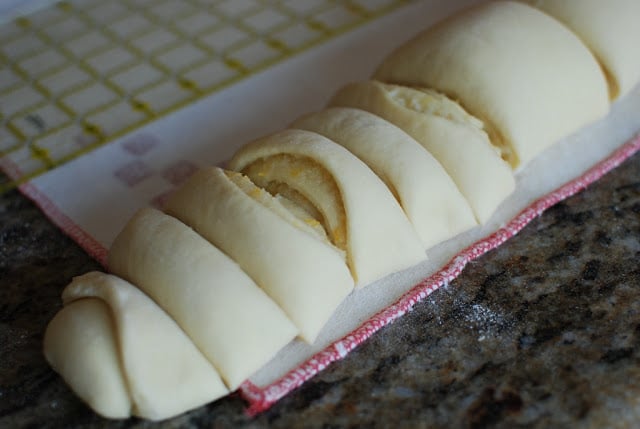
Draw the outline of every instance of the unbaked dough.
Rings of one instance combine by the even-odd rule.
[[[91,272],[73,279],[63,292],[64,307],[49,324],[44,338],[44,354],[53,367],[59,372],[75,392],[95,410],[106,417],[123,418],[133,415],[154,420],[164,419],[204,404],[227,394],[228,390],[213,367],[172,319],[148,297],[133,285],[115,276],[97,272]]]
[[[320,219],[333,243],[346,251],[348,263],[357,286],[364,286],[392,273],[412,266],[425,259],[426,255],[418,236],[399,204],[385,185],[364,163],[343,147],[316,133],[290,129],[257,140],[244,146],[233,156],[228,165],[230,169],[245,173],[257,185],[274,191],[287,192],[294,198],[299,195],[305,200],[321,215]]]
[[[148,295],[175,320],[218,371],[230,390],[235,389],[297,335],[297,329],[278,306],[268,297],[234,261],[191,229],[176,219],[151,208],[144,208],[134,215],[114,241],[110,250],[108,261],[109,269],[115,274],[131,282]]]
[[[592,51],[604,69],[608,78],[610,99],[616,99],[628,93],[637,83],[640,79],[640,57],[637,53],[639,49],[638,44],[640,40],[640,26],[637,21],[640,17],[640,0],[526,0],[532,5],[551,15],[569,27]]]
[[[380,117],[359,109],[334,107],[310,114],[296,120],[290,127],[316,132],[345,147],[368,165],[386,184],[396,197],[421,238],[424,247],[429,248],[470,228],[477,224],[471,208],[451,178],[436,159],[423,147],[406,133],[394,125]]]
[[[329,104],[333,106],[346,106],[366,110],[383,118],[396,125],[410,135],[432,154],[446,170],[470,205],[478,221],[483,224],[489,219],[499,205],[515,188],[515,181],[510,167],[501,157],[500,151],[491,144],[481,122],[468,114],[458,105],[440,94],[430,91],[385,84],[375,81],[365,81],[347,85],[336,93]]]
[[[569,29],[543,12],[522,3],[503,1],[481,3],[435,25],[400,47],[385,60],[374,74],[376,80],[403,85],[432,88],[461,103],[467,111],[484,122],[493,143],[507,149],[508,161],[515,168],[525,164],[548,146],[589,123],[606,115],[609,107],[608,87],[604,74],[593,55]]]
[[[523,3],[502,1],[487,2],[456,15],[421,34],[388,57],[375,74],[377,80],[348,85],[332,98],[335,107],[298,120],[291,129],[262,138],[241,148],[228,164],[235,173],[214,168],[200,171],[169,201],[169,212],[195,228],[206,239],[173,216],[146,207],[135,214],[113,243],[108,260],[113,275],[93,272],[74,279],[63,293],[64,308],[51,320],[44,337],[44,356],[76,393],[100,415],[121,419],[134,415],[154,420],[167,418],[219,398],[240,385],[298,335],[311,342],[343,297],[356,285],[363,286],[424,260],[424,248],[474,225],[474,219],[485,224],[502,201],[515,189],[513,173],[552,143],[607,113],[609,105],[608,83],[596,59],[576,34],[591,48],[608,74],[612,98],[629,90],[640,79],[640,57],[636,54],[640,28],[636,23],[640,6],[638,0],[541,0],[535,3],[571,27],[575,34],[557,20]]]
[[[218,168],[206,168],[196,173],[178,190],[173,194],[167,206],[167,212],[189,225],[238,263],[269,296],[279,305],[299,329],[301,338],[312,343],[335,309],[353,288],[354,282],[345,261],[344,253],[332,245],[326,237],[319,236],[314,227],[317,222],[312,216],[300,218],[290,212],[280,199],[257,187],[246,177],[236,172],[226,172]]]
[[[108,418],[122,419],[130,417],[132,405],[127,386],[121,366],[117,343],[112,328],[113,324],[108,306],[102,300],[95,299],[84,299],[62,308],[49,323],[44,336],[44,354],[47,361],[55,371],[59,373],[72,390],[97,413]]]

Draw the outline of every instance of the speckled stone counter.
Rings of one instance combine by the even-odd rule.
[[[164,427],[400,427],[467,428],[640,427],[640,196],[640,155],[636,155],[589,189],[547,211],[506,244],[469,265],[462,276],[415,307],[413,311],[375,335],[341,362],[333,365],[266,412],[250,420],[244,413],[244,402],[235,395],[160,424]],[[41,354],[42,335],[46,324],[60,307],[60,293],[72,276],[100,267],[67,237],[56,229],[31,203],[16,191],[0,196],[0,427],[146,427],[152,425],[137,419],[113,423],[99,418],[82,404],[47,365]]]

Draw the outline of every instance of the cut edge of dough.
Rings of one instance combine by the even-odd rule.
[[[331,245],[344,252],[347,250],[347,224],[345,210],[340,189],[335,180],[325,167],[310,157],[282,153],[258,158],[242,168],[242,173],[249,177],[254,184],[265,189],[272,195],[281,195],[296,204],[304,211],[304,206],[308,204],[321,215],[321,219],[316,219],[322,226]],[[306,179],[322,185],[321,189],[315,188],[313,192],[305,187]],[[277,162],[275,169],[271,163]],[[286,165],[288,169],[278,167]],[[303,201],[299,199],[298,195],[303,197]],[[348,251],[346,257],[349,261]]]
[[[344,233],[347,264],[356,284],[356,288],[363,287],[385,276],[417,264],[427,258],[420,239],[401,206],[382,180],[362,161],[344,147],[318,133],[292,128],[264,136],[247,144],[234,154],[228,164],[230,169],[248,174],[259,187],[263,184],[254,175],[247,173],[246,168],[257,160],[270,159],[279,155],[289,155],[302,160],[308,159],[306,166],[318,165],[317,169],[330,179],[329,183],[333,190],[324,193],[334,202],[319,202],[320,206],[332,207],[344,213],[344,228],[328,227],[328,235],[334,239]],[[364,215],[364,208],[378,207],[373,217]],[[356,184],[371,186],[368,192],[355,191]],[[306,169],[294,171],[295,179],[300,181]],[[317,197],[316,183],[327,184],[318,179],[311,192]],[[382,228],[376,220],[387,222],[387,228]],[[384,240],[389,246],[371,245]],[[356,205],[356,200],[363,205]]]
[[[476,132],[486,134],[490,143],[496,148],[502,158],[514,169],[521,163],[516,152],[506,141],[497,128],[487,119],[472,112],[459,100],[451,95],[433,88],[410,86],[394,83],[388,83],[380,81],[371,81],[380,85],[391,101],[403,107],[416,112],[440,117],[467,127]]]
[[[440,115],[431,115],[405,107],[402,103],[398,103],[390,97],[385,87],[397,87],[421,98],[425,94],[418,89],[392,84],[387,84],[374,80],[353,82],[345,85],[334,94],[328,105],[332,107],[348,107],[362,109],[391,122],[414,138],[443,166],[471,207],[478,223],[483,224],[488,220],[498,206],[515,188],[514,169],[501,155],[500,149],[490,141],[488,134],[482,129],[454,121]],[[458,136],[455,140],[457,148],[464,141],[473,141],[478,144],[476,154],[481,156],[482,168],[491,167],[483,173],[491,173],[494,179],[498,178],[506,180],[498,183],[500,187],[499,192],[490,192],[486,185],[494,186],[495,182],[488,184],[489,176],[483,175],[480,182],[468,174],[466,169],[460,169],[456,159],[460,157],[452,154],[448,143],[443,136],[432,136],[429,131],[432,127],[440,132],[453,132]],[[467,167],[475,171],[476,158],[471,159],[465,151],[462,157]],[[480,188],[484,196],[487,192],[491,197],[489,201],[477,192]]]
[[[292,128],[316,132],[334,141],[347,149],[364,162],[384,182],[413,224],[426,249],[444,241],[444,237],[450,238],[478,225],[477,220],[470,205],[444,167],[426,148],[398,126],[380,116],[361,108],[354,107],[332,106],[297,118],[291,125]],[[437,179],[439,184],[449,186],[456,209],[455,222],[447,222],[446,227],[430,215],[434,212],[423,204],[424,199],[433,194],[427,188],[418,193],[415,186],[423,185],[431,189],[432,179]],[[440,177],[429,177],[424,175],[425,171],[438,172]],[[434,227],[447,233],[440,235],[432,233]],[[421,175],[415,175],[419,170]]]
[[[330,239],[325,228],[322,223],[317,217],[322,215],[317,210],[310,202],[301,202],[300,198],[306,198],[302,195],[294,197],[293,193],[286,195],[283,189],[270,189],[260,187],[254,183],[250,177],[240,172],[228,170],[223,171],[228,180],[248,196],[279,216],[290,224],[329,246],[335,250],[341,257],[344,261],[346,257],[344,249],[338,248]]]
[[[607,83],[609,99],[612,103],[623,95],[620,83],[615,75],[615,72],[607,65],[607,61],[603,58],[601,53],[592,43],[563,18],[558,16],[541,6],[540,2],[536,0],[520,0],[521,2],[542,12],[557,21],[577,37],[592,54],[599,66],[604,76]]]
[[[298,337],[307,343],[312,344],[333,311],[353,289],[354,281],[347,263],[345,254],[330,243],[322,226],[303,209],[293,202],[281,196],[273,196],[266,190],[255,185],[250,178],[239,172],[215,167],[207,167],[194,174],[181,189],[175,192],[167,205],[168,212],[186,224],[235,262],[280,308],[298,328]]]

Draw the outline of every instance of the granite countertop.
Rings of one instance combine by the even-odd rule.
[[[269,410],[251,420],[244,413],[244,402],[234,395],[160,424],[164,427],[388,427],[478,428],[633,427],[640,426],[640,169],[640,153],[588,189],[550,209],[503,246],[470,264],[459,278],[416,306],[415,310],[376,334],[342,361],[334,364]],[[100,267],[75,244],[54,227],[28,199],[13,191],[0,196],[0,427],[145,427],[151,424],[136,419],[111,423],[95,415],[76,398],[42,358],[41,341],[46,324],[60,308],[60,293],[71,277]]]

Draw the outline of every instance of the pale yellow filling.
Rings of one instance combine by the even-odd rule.
[[[322,224],[333,245],[345,251],[347,247],[346,226],[346,216],[339,189],[329,172],[312,159],[285,154],[278,154],[267,158],[259,159],[245,167],[243,171],[256,185],[266,189],[273,193],[282,195],[297,204],[310,214],[311,218]],[[314,223],[310,219],[307,223]]]
[[[224,171],[231,182],[246,194],[284,219],[296,227],[314,236],[327,244],[331,243],[322,225],[313,214],[309,213],[306,208],[288,198],[286,195],[278,194],[274,196],[269,192],[257,186],[246,176],[240,173],[231,171]],[[344,252],[336,249],[344,258]]]
[[[513,165],[517,165],[517,158],[510,146],[506,144],[500,134],[491,126],[466,112],[462,106],[449,98],[445,95],[429,88],[413,88],[387,84],[381,84],[389,99],[407,109],[421,113],[441,117],[461,125],[467,126],[476,130],[480,133],[486,133],[490,141],[503,159]]]

